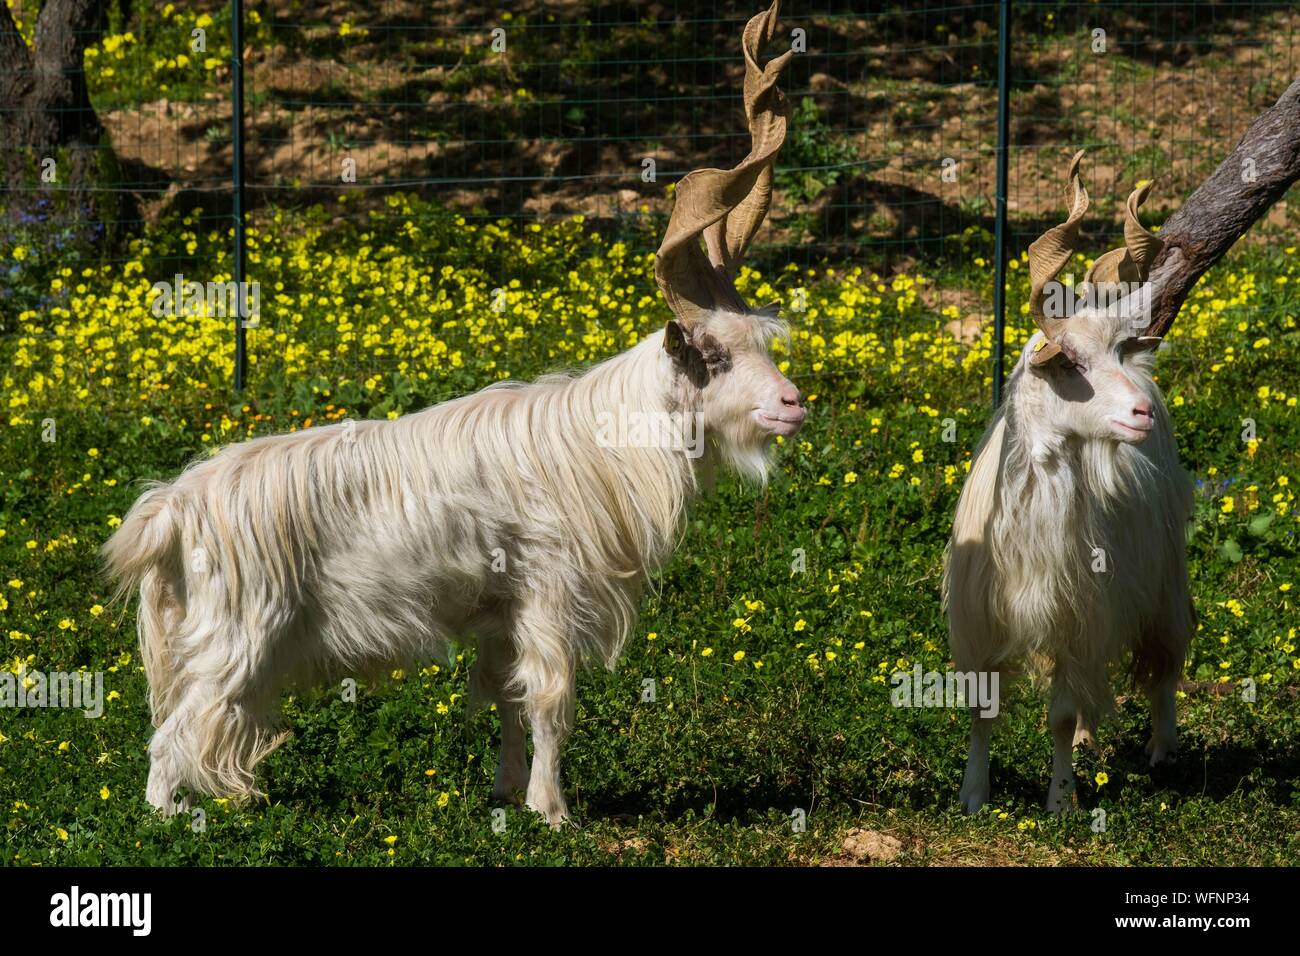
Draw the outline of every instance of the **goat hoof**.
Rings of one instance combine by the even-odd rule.
[[[518,807],[523,806],[530,781],[528,767],[524,766],[507,766],[499,767],[494,778],[494,783],[491,793],[493,799]]]
[[[1084,746],[1095,752],[1100,749],[1092,732],[1086,729],[1078,729],[1075,733],[1072,743],[1072,748]]]
[[[1146,746],[1145,751],[1150,757],[1149,766],[1153,767],[1161,763],[1172,762],[1177,753],[1177,744],[1157,740],[1153,738]]]
[[[1052,814],[1059,815],[1075,811],[1075,790],[1072,781],[1067,784],[1058,787],[1055,783],[1050,789],[1045,805],[1046,810]]]
[[[563,801],[542,806],[540,802],[527,801],[526,806],[543,817],[552,830],[559,830],[563,824],[567,822],[569,814],[566,806]]]
[[[506,788],[494,787],[491,792],[491,800],[517,807],[522,807],[524,803],[520,791],[514,788]]]
[[[989,794],[987,790],[974,790],[970,791],[962,790],[959,796],[959,801],[965,814],[972,815],[984,808],[989,803]]]

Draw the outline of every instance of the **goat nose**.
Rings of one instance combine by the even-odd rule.
[[[1132,409],[1132,414],[1136,416],[1153,418],[1153,407],[1149,400],[1145,398],[1139,398],[1135,403]]]
[[[781,400],[784,405],[797,407],[801,405],[801,395],[798,389],[792,385],[781,392]]]

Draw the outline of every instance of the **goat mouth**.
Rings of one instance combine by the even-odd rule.
[[[1121,438],[1135,443],[1143,441],[1150,436],[1153,429],[1153,424],[1148,424],[1143,428],[1138,428],[1127,424],[1116,419],[1111,419],[1111,424]]]
[[[762,428],[772,433],[786,437],[792,436],[799,431],[807,414],[802,409],[797,416],[789,416],[771,415],[760,409],[755,409],[753,413],[755,419]]]

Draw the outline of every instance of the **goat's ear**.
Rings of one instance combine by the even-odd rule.
[[[1061,357],[1062,351],[1060,345],[1047,339],[1043,336],[1030,354],[1029,361],[1032,366],[1042,367]]]
[[[664,335],[664,350],[675,360],[681,362],[685,360],[686,352],[689,339],[685,330],[681,324],[675,320],[668,320],[665,326]]]
[[[1124,354],[1134,354],[1157,349],[1164,340],[1158,336],[1137,336],[1125,340],[1121,347]]]

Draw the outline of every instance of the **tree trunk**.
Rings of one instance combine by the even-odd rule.
[[[105,0],[46,0],[37,19],[34,44],[30,51],[18,32],[7,7],[0,2],[0,105],[0,147],[6,156],[6,178],[10,188],[33,188],[33,169],[39,174],[41,161],[54,157],[59,184],[83,195],[95,185],[103,129],[91,103],[84,71],[84,50],[101,37],[106,23]]]
[[[1150,335],[1164,335],[1199,277],[1226,254],[1235,241],[1300,179],[1300,80],[1294,81],[1275,104],[1255,119],[1235,148],[1208,179],[1172,215],[1158,234],[1165,244],[1149,275],[1152,291]]]

